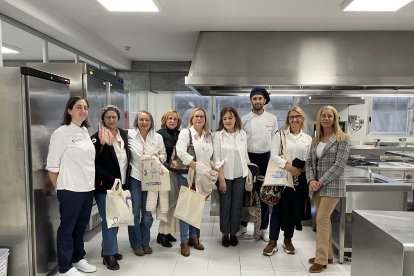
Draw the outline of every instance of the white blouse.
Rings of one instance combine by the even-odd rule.
[[[324,148],[325,147],[327,143],[324,143],[320,141],[317,146],[316,152],[317,158],[320,158],[322,155]]]
[[[235,178],[242,177],[246,177],[248,173],[248,168],[247,164],[250,163],[247,151],[247,136],[244,130],[237,131],[233,133],[228,133],[225,129],[215,132],[213,141],[214,149],[214,162],[216,167],[218,167],[224,163],[223,169],[225,178],[231,180]]]
[[[138,129],[128,129],[128,140],[129,146],[131,150],[131,176],[136,179],[140,181],[142,180],[141,171],[141,166],[140,157],[144,155],[151,155],[157,153],[161,162],[165,162],[166,158],[166,152],[165,147],[162,136],[154,131],[155,130],[150,130],[147,136],[145,142]]]
[[[212,135],[207,135],[205,131],[203,130],[201,137],[197,133],[193,126],[191,126],[190,131],[192,139],[192,142],[194,146],[196,157],[196,162],[205,162],[210,163],[213,153]],[[182,160],[183,164],[188,165],[195,157],[187,153],[187,146],[189,145],[190,141],[189,133],[188,129],[181,130],[177,141],[176,148],[177,154],[181,161]]]
[[[126,173],[128,165],[127,155],[124,141],[121,136],[119,132],[120,131],[117,131],[117,135],[115,136],[115,140],[113,144],[113,145],[117,158],[120,169],[121,175],[121,183],[124,184],[126,183]]]
[[[289,154],[295,159],[296,158],[300,160],[305,161],[310,149],[312,138],[301,130],[298,135],[294,135],[290,133],[290,128],[281,130],[285,135],[285,151]],[[285,168],[286,162],[280,155],[280,144],[281,146],[280,134],[278,131],[274,136],[272,142],[271,157],[281,168]]]

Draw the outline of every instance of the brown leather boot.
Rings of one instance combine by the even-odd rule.
[[[269,240],[268,244],[267,245],[263,250],[263,255],[267,256],[271,256],[276,252],[278,251],[277,244],[276,240]]]
[[[189,245],[193,246],[195,249],[200,250],[204,250],[204,246],[200,243],[198,238],[196,237],[192,237],[194,238],[190,238],[188,244]]]
[[[319,273],[323,271],[326,267],[327,266],[316,263],[313,263],[309,269],[309,272],[312,273]]]
[[[311,258],[308,260],[309,264],[313,264],[315,260],[315,257],[314,257],[312,258]],[[328,259],[328,264],[332,264],[333,263],[333,259]]]
[[[188,244],[189,243],[181,243],[180,248],[181,246],[181,255],[185,256],[183,257],[188,257],[190,254],[190,250]]]

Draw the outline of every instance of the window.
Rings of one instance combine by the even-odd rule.
[[[395,134],[403,134],[401,133],[407,134],[409,133],[410,99],[409,97],[372,97],[371,106],[370,126],[369,131],[370,134],[382,133]]]

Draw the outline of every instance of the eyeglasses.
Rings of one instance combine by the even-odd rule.
[[[174,121],[178,121],[178,118],[174,117],[169,117],[166,119]]]
[[[203,119],[206,117],[202,115],[195,115],[194,118],[199,119]]]
[[[109,120],[113,119],[114,120],[118,119],[118,117],[116,116],[105,116],[104,119]]]
[[[302,115],[291,115],[293,116],[288,116],[288,119],[291,120],[298,120],[302,119]]]

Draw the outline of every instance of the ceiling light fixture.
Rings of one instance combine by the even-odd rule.
[[[21,50],[19,48],[3,43],[2,48],[2,54],[17,54],[21,52]]]
[[[412,1],[413,0],[346,0],[341,5],[343,11],[373,11],[377,12],[396,11]]]
[[[158,8],[155,4],[153,0],[96,0],[105,7],[108,11],[113,12],[159,12]]]

